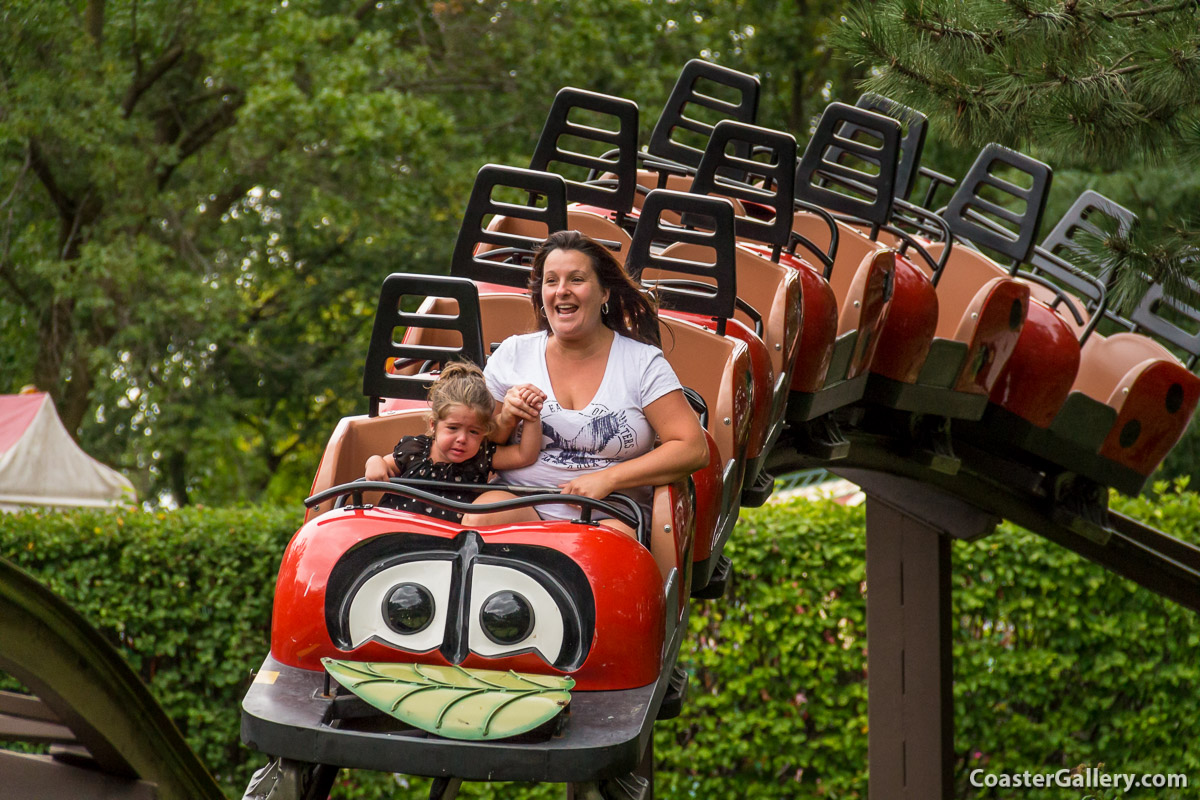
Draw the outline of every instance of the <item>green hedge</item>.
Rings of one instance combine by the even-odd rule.
[[[1006,526],[978,543],[954,543],[957,797],[1008,797],[969,787],[966,775],[979,766],[993,773],[1103,764],[1111,772],[1187,772],[1194,787],[1200,776],[1200,712],[1199,618],[1031,534]],[[730,597],[695,605],[683,660],[693,676],[683,716],[657,725],[657,795],[667,798],[866,798],[866,716],[863,510],[796,500],[745,513],[728,548],[737,570]],[[273,580],[282,550],[300,518],[293,511],[185,511],[175,513],[0,515],[0,553],[31,570],[72,602],[120,646],[233,798],[241,795],[248,771],[262,759],[238,745],[238,705],[250,676],[266,652]],[[1200,523],[1200,496],[1170,491],[1156,500],[1124,501],[1123,508],[1182,538],[1193,538]],[[427,797],[427,780],[343,772],[335,797]],[[562,788],[474,784],[462,796],[485,798],[559,798]],[[1022,790],[1021,797],[1061,799],[1066,790]],[[1176,795],[1160,790],[1154,798],[1194,797],[1195,788]]]
[[[213,774],[229,787],[228,795],[241,797],[253,762],[239,742],[240,700],[267,650],[273,587],[284,548],[303,517],[295,510],[279,511],[189,509],[170,513],[117,513],[99,512],[0,514],[0,553],[37,576],[76,607],[116,645],[148,685]]]

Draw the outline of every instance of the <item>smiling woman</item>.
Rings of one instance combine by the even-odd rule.
[[[576,231],[563,231],[546,238],[535,257],[530,281],[531,297],[541,331],[509,338],[495,351],[486,368],[488,387],[497,404],[495,440],[506,441],[520,421],[526,426],[521,436],[528,437],[530,422],[542,419],[541,451],[533,465],[500,472],[503,481],[516,485],[556,485],[565,493],[600,499],[618,490],[627,493],[648,511],[652,488],[684,477],[707,464],[707,445],[699,422],[685,400],[679,380],[661,353],[656,307],[639,289],[605,247]],[[475,526],[551,518],[576,518],[575,508],[563,504],[489,514],[466,514],[462,524]],[[490,502],[512,496],[505,491],[483,493],[476,503]],[[633,534],[624,524],[606,518],[600,523]]]

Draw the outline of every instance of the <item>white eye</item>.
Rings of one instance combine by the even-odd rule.
[[[348,630],[351,647],[355,648],[372,638],[407,650],[424,652],[439,647],[443,640],[449,604],[452,564],[450,560],[422,560],[401,563],[387,568],[372,576],[359,586],[351,602],[348,617]]]
[[[493,657],[535,649],[549,663],[556,663],[562,650],[564,639],[563,613],[558,604],[544,586],[525,572],[491,564],[475,563],[472,574],[469,620],[469,650],[481,656]]]

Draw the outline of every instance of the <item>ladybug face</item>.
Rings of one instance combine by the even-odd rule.
[[[403,652],[426,653],[437,649],[450,664],[460,664],[470,654],[493,658],[533,652],[554,668],[565,671],[577,669],[588,655],[595,629],[595,600],[584,572],[569,557],[553,549],[534,545],[487,543],[476,531],[465,531],[451,539],[412,533],[383,534],[366,540],[346,551],[332,568],[325,598],[325,621],[331,640],[339,649],[351,651],[372,640]]]

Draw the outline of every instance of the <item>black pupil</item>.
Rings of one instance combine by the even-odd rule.
[[[483,630],[488,637],[499,644],[514,644],[528,637],[533,628],[533,610],[525,598],[513,591],[500,591],[490,596],[483,604],[480,611],[480,618]]]
[[[429,625],[434,615],[434,601],[427,589],[417,584],[405,583],[397,586],[391,590],[384,604],[385,619],[388,625],[395,631],[402,634],[411,634],[419,632]]]

